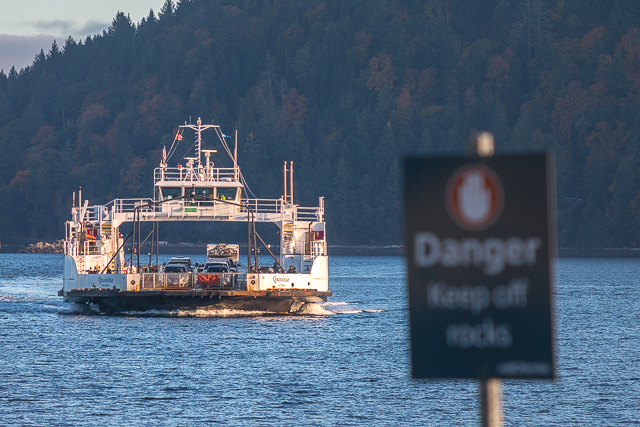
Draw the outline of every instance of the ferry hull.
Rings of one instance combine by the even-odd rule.
[[[324,302],[333,293],[329,292],[295,290],[289,291],[245,291],[223,290],[172,290],[137,292],[133,291],[121,291],[110,289],[87,289],[83,290],[60,291],[58,296],[62,296],[64,301],[86,304],[96,304],[102,312],[112,313],[134,311],[189,309],[205,307],[243,311],[255,311],[277,313],[295,313],[306,303]]]

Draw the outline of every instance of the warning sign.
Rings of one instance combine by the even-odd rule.
[[[408,252],[410,323],[413,377],[418,378],[552,378],[554,369],[552,345],[550,275],[550,248],[554,234],[549,224],[552,184],[549,179],[549,162],[545,154],[512,156],[406,159],[405,167],[406,245]]]

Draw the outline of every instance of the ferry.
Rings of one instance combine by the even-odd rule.
[[[283,162],[283,195],[278,199],[257,199],[251,192],[238,165],[236,130],[233,152],[218,124],[203,124],[199,117],[197,123],[180,125],[170,149],[164,147],[161,162],[154,172],[153,198],[115,199],[104,205],[90,205],[78,190],[78,204],[74,192],[71,219],[65,223],[63,287],[58,294],[67,302],[97,307],[102,312],[114,312],[219,306],[240,310],[295,313],[306,304],[326,301],[332,294],[328,287],[328,266],[324,198],[320,197],[316,207],[302,207],[295,204],[293,194],[293,162]],[[247,250],[246,261],[239,262],[239,244],[208,245],[207,259],[228,255],[241,266],[225,271],[210,272],[187,268],[184,272],[167,271],[158,261],[159,224],[169,222],[243,222],[247,224]],[[256,231],[256,223],[273,223],[279,230],[279,253],[275,254]],[[194,138],[195,156],[181,158],[174,167],[168,164],[183,139],[185,131]],[[222,151],[203,148],[203,131],[214,131]],[[268,266],[259,265],[258,254],[264,261],[267,252],[270,256]],[[226,167],[213,163],[219,156]]]

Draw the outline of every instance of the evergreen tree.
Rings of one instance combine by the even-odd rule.
[[[551,2],[547,0],[387,1],[236,2],[195,0],[166,0],[157,15],[152,10],[138,25],[123,11],[116,14],[107,30],[76,43],[71,37],[37,53],[28,68],[0,73],[0,150],[8,155],[0,157],[0,196],[13,202],[0,208],[0,239],[61,237],[72,193],[80,185],[92,202],[105,203],[115,197],[150,196],[150,177],[163,145],[171,145],[177,125],[192,117],[222,125],[227,133],[238,127],[240,164],[256,197],[279,197],[282,192],[280,165],[286,160],[296,164],[296,201],[306,204],[325,194],[330,242],[345,244],[401,244],[399,183],[401,159],[408,154],[465,153],[469,136],[479,129],[494,131],[499,151],[554,149],[557,160],[560,245],[579,248],[638,245],[640,195],[634,190],[640,173],[637,112],[640,99],[640,32],[636,29],[640,8],[633,0],[606,2]]]

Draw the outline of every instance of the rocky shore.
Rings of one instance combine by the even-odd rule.
[[[33,244],[28,245],[28,246],[23,248],[18,251],[20,253],[34,253],[57,254],[63,254],[63,244],[64,240],[62,239],[57,241],[49,243],[50,242],[40,242]]]

